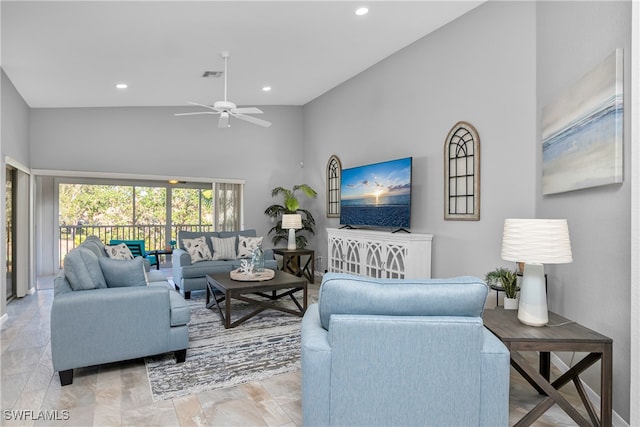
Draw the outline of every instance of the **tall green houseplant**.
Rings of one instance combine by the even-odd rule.
[[[282,229],[282,214],[300,214],[302,218],[302,230],[296,230],[296,244],[298,248],[305,248],[307,245],[307,237],[298,232],[308,232],[313,235],[314,231],[315,221],[312,214],[307,210],[301,209],[296,193],[299,189],[306,197],[314,198],[318,195],[316,191],[306,184],[294,185],[290,190],[282,187],[277,187],[272,190],[272,197],[282,195],[283,201],[282,205],[274,204],[265,209],[265,214],[270,217],[277,220],[275,226],[270,229],[267,234],[272,235],[272,241],[275,246],[281,241],[288,241],[288,230]]]

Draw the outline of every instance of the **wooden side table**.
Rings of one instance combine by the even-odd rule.
[[[277,248],[273,249],[273,253],[283,257],[282,271],[284,271],[300,277],[304,276],[312,285],[314,282],[315,259],[313,250],[307,249],[297,249],[291,250],[284,248]],[[302,256],[308,256],[306,263],[302,266],[301,259]]]
[[[156,256],[157,261],[156,268],[158,271],[160,268],[160,257],[161,255],[165,256],[167,255],[171,255],[173,251],[173,249],[168,250],[164,249],[156,249],[151,251],[147,252],[147,254]]]
[[[505,344],[510,351],[511,364],[538,392],[547,396],[515,425],[520,426],[530,425],[556,403],[575,421],[581,426],[590,424],[557,390],[572,380],[590,417],[591,425],[608,427],[612,426],[612,339],[549,311],[549,322],[547,326],[535,327],[522,324],[517,320],[517,310],[506,310],[497,308],[485,310],[483,315],[484,325]],[[601,394],[600,419],[588,398],[578,375],[601,359]],[[554,381],[550,382],[550,351],[586,352],[590,353]],[[521,351],[537,351],[540,355],[538,371],[519,353]]]

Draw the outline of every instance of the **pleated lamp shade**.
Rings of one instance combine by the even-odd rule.
[[[301,229],[302,227],[301,214],[282,214],[282,229]]]
[[[504,225],[501,258],[508,261],[542,264],[559,264],[572,262],[572,253],[567,221],[563,219],[506,219]]]
[[[287,249],[292,250],[296,250],[296,244],[295,229],[302,229],[302,222],[300,214],[282,214],[282,229],[288,229],[288,242]]]

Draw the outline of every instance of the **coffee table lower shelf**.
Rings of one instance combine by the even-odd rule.
[[[281,271],[275,271],[274,279],[257,282],[232,281],[228,272],[207,275],[206,296],[206,307],[212,309],[217,306],[223,324],[226,329],[235,327],[267,309],[271,309],[302,317],[307,309],[307,280]],[[243,301],[258,306],[253,311],[232,322],[232,299]],[[290,309],[276,304],[273,302],[289,296],[299,310]],[[297,300],[295,295],[299,291],[303,291],[302,304]],[[256,295],[263,299],[251,298],[246,295]],[[224,312],[220,303],[224,302]]]

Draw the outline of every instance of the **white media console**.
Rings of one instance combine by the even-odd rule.
[[[327,228],[328,242],[328,271],[353,274],[363,276],[379,278],[403,278],[414,279],[431,277],[431,248],[433,235],[398,232],[365,230],[359,229],[343,229]]]

